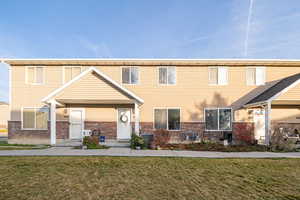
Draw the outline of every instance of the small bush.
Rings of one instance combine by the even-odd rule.
[[[252,125],[247,123],[237,123],[236,125],[235,123],[234,132],[235,140],[238,144],[243,145],[251,145],[255,144],[254,130]]]
[[[136,147],[140,147],[141,149],[145,148],[145,144],[146,145],[144,140],[143,138],[139,136],[134,133],[133,133],[131,137],[130,144],[130,145],[132,149],[136,149]]]
[[[152,146],[155,148],[160,147],[164,147],[169,143],[171,135],[170,136],[170,132],[164,129],[161,129],[154,131],[153,142]]]
[[[87,146],[87,149],[107,149],[110,148],[104,145],[100,145],[99,142],[99,137],[97,136],[85,136],[83,139],[82,145],[85,146]]]
[[[82,145],[83,144],[84,146],[93,145],[98,145],[99,143],[99,138],[95,136],[85,136],[83,139]]]
[[[296,146],[295,141],[289,140],[282,131],[281,132],[279,127],[275,127],[274,130],[274,131],[270,138],[270,150],[273,151],[282,151],[287,152],[296,151]]]

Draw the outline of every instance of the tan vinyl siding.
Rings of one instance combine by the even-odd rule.
[[[294,87],[290,89],[289,90],[278,97],[277,100],[300,100],[300,84],[299,84]]]
[[[98,100],[96,99],[105,100],[126,100],[129,98],[122,94],[110,84],[106,81],[94,74],[90,73],[89,73],[78,81],[71,85],[67,88],[62,91],[56,98],[59,99],[93,99]]]
[[[181,122],[194,121],[203,121],[203,110],[207,107],[229,107],[233,104],[239,105],[239,100],[245,95],[258,86],[247,86],[246,77],[246,70],[247,66],[236,66],[226,65],[228,69],[228,84],[220,86],[210,85],[208,73],[209,66],[184,66],[176,65],[176,85],[160,85],[159,83],[157,66],[144,65],[141,62],[137,63],[129,63],[133,66],[139,66],[139,84],[135,85],[122,85],[143,99],[145,102],[141,107],[140,117],[142,122],[153,122],[154,107],[180,107],[181,117]],[[21,107],[40,107],[44,105],[40,100],[62,85],[62,81],[63,65],[52,66],[45,66],[45,78],[46,84],[42,85],[31,85],[25,84],[25,66],[12,66],[12,76],[13,80],[12,85],[12,120],[21,120]],[[114,98],[128,98],[113,89],[108,85],[100,81],[94,76],[90,76],[85,80],[81,80],[82,86],[78,86],[74,91],[67,91],[63,94],[64,98],[69,97],[82,97],[107,99]],[[277,80],[300,72],[300,66],[266,66],[266,81],[268,82]],[[104,66],[91,65],[82,67],[82,71],[92,66],[97,66],[97,68],[116,82],[121,83],[121,65],[109,66]],[[88,119],[91,114],[91,120],[100,119],[108,120],[116,117],[112,108],[112,114],[107,115],[109,109],[102,114],[97,114],[95,110],[91,112],[87,111]],[[243,110],[235,113],[235,121],[249,121],[247,111]],[[63,113],[63,109],[57,109],[58,120],[68,120]],[[286,118],[286,113],[276,112],[277,118]]]

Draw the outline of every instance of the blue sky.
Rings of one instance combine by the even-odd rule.
[[[295,58],[300,58],[300,0],[252,0],[252,14],[250,18],[249,29],[248,24],[250,0],[87,0],[83,1],[65,0],[53,0],[49,1],[31,0],[22,1],[16,0],[2,0],[1,4],[0,21],[0,57],[19,58]],[[6,66],[0,65],[0,100],[8,100],[7,88],[8,82]],[[247,31],[248,35],[247,49],[245,50]]]

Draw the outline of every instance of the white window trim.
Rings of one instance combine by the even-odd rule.
[[[32,85],[44,85],[45,83],[46,76],[44,75],[46,75],[45,70],[46,67],[44,66],[26,66],[25,71],[25,84]],[[41,83],[36,83],[36,76],[37,78],[36,73],[37,73],[36,70],[37,72],[36,68],[39,67],[43,68],[43,82]],[[28,80],[28,68],[34,68],[34,81],[33,83],[29,83]]]
[[[175,66],[158,66],[157,69],[158,85],[163,86],[176,86],[177,84],[177,67]],[[159,76],[159,69],[161,68],[167,68],[167,75],[166,84],[162,83],[160,83]],[[169,84],[168,81],[168,74],[169,68],[174,68],[175,70],[175,83],[173,84]]]
[[[204,117],[205,131],[210,131],[214,132],[219,131],[232,131],[233,117],[232,108],[230,107],[211,107],[209,108],[204,108]],[[231,111],[231,129],[225,130],[220,130],[219,127],[219,110],[221,109],[230,109]],[[218,129],[216,130],[207,129],[206,126],[206,110],[218,110],[218,116],[217,121],[218,119]]]
[[[82,71],[82,66],[62,66],[63,69],[62,72],[63,70],[62,75],[62,82],[63,84],[66,83],[65,80],[65,68],[72,68],[79,67],[80,69],[80,74]],[[74,78],[73,76],[71,80]]]
[[[48,124],[47,124],[47,128],[45,129],[37,129],[36,126],[36,113],[37,109],[47,109],[48,111],[47,119],[47,123],[48,123],[49,119],[49,107],[22,107],[21,110],[21,130],[48,130]],[[34,109],[34,114],[35,112],[34,118],[35,116],[34,121],[34,127],[36,128],[24,128],[23,125],[23,119],[24,109]]]
[[[121,73],[121,84],[124,85],[139,85],[140,83],[140,67],[138,66],[121,66],[121,71],[120,69]],[[137,68],[138,72],[138,79],[137,83],[131,83],[131,68],[133,68],[133,67]],[[123,76],[122,71],[123,73],[123,68],[129,68],[129,83],[123,83]]]
[[[212,67],[208,67],[208,85],[213,86],[224,86],[228,85],[229,81],[229,70],[227,66],[214,66]],[[217,83],[215,84],[209,82],[209,73],[210,69],[217,69],[218,72],[217,77]],[[219,70],[221,68],[226,68],[227,73],[226,74],[226,78],[227,82],[224,84],[220,84],[219,81],[219,73],[220,75]]]
[[[245,73],[246,79],[245,78],[246,82],[246,85],[249,86],[258,86],[265,85],[266,81],[266,75],[267,77],[266,72],[266,67],[264,66],[247,66],[246,69]],[[259,85],[257,83],[256,72],[258,68],[260,68],[264,69],[264,83]],[[247,74],[247,70],[249,69],[255,69],[255,78],[254,76],[255,80],[255,83],[253,84],[248,84],[247,78],[248,80]]]
[[[166,109],[167,111],[167,129],[165,130],[172,131],[181,131],[181,125],[182,121],[181,118],[182,120],[181,112],[182,114],[181,109],[181,107],[153,107],[153,113],[152,111],[153,115],[153,129],[156,130],[157,130],[155,127],[155,109]],[[179,129],[177,130],[171,130],[169,129],[168,118],[168,110],[170,109],[179,109],[180,115],[180,120]]]

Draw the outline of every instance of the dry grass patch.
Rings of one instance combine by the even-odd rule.
[[[203,199],[207,200],[216,199],[241,199],[246,200],[251,199],[300,199],[300,159],[208,159],[186,158],[148,158],[108,157],[0,157],[0,199],[100,199]]]

